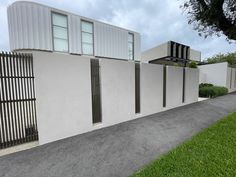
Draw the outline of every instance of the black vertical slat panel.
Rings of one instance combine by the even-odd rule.
[[[29,83],[30,77],[29,70],[29,66],[30,58],[29,54],[27,54],[25,59],[26,61],[25,67],[26,71],[26,77],[28,78],[25,78],[26,82],[26,86],[27,90],[26,88],[27,95],[27,99],[26,103],[28,108],[28,111],[27,111],[29,123],[28,128],[28,132],[30,135],[30,140],[33,140],[33,135],[32,137],[33,133],[32,124],[31,107],[30,101],[31,99],[30,94]]]
[[[167,80],[166,72],[167,68],[166,70],[166,65],[164,65],[163,68],[163,107],[166,107],[166,78]]]
[[[1,89],[2,91],[2,83],[1,82],[2,76],[0,71],[0,123],[1,121],[0,130],[0,149],[4,148],[3,147],[3,140],[4,142],[3,137],[3,132],[2,134],[3,128],[3,124],[2,126],[3,122],[2,123],[3,119],[2,106],[2,97],[1,93],[2,95]],[[1,65],[1,59],[2,55],[0,53],[0,70],[2,70]]]
[[[24,133],[24,114],[22,108],[23,108],[23,104],[21,100],[22,100],[22,91],[21,87],[22,89],[21,76],[22,76],[21,73],[21,57],[18,53],[16,58],[16,62],[17,78],[18,76],[17,82],[18,98],[19,114],[20,120],[21,138],[21,142],[23,143],[25,142]]]
[[[8,137],[7,138],[6,127],[6,121],[4,119],[6,118],[5,114],[6,116],[6,109],[4,101],[5,101],[4,85],[3,74],[3,63],[4,65],[3,60],[4,54],[2,51],[0,58],[0,78],[1,86],[0,90],[1,98],[0,97],[1,105],[0,103],[1,108],[0,113],[1,119],[2,125],[1,123],[2,135],[2,141],[4,142],[1,142],[1,148],[3,148],[7,147],[6,145],[6,141]]]
[[[18,122],[16,108],[16,97],[15,92],[16,94],[16,89],[14,83],[15,79],[14,66],[14,55],[12,54],[11,53],[9,58],[10,60],[10,65],[11,79],[12,95],[12,103],[13,109],[12,111],[14,116],[12,117],[14,117],[14,121],[12,120],[14,123],[14,125],[15,133],[14,141],[17,145],[19,142],[18,143],[19,139],[19,131]]]
[[[181,59],[184,59],[185,61],[184,52],[184,47],[185,46],[181,45]]]
[[[28,61],[29,69],[29,77],[30,75],[29,82],[30,98],[32,99],[30,103],[31,109],[31,113],[30,115],[32,119],[32,123],[34,128],[33,137],[34,140],[38,139],[37,138],[35,130],[36,132],[36,122],[34,114],[34,105],[33,107],[34,100],[33,100],[34,98],[32,89],[34,88],[32,87],[33,85],[32,83],[34,78],[33,77],[32,68],[31,64],[33,59],[31,54],[30,56],[29,54],[29,63]]]
[[[17,135],[16,133],[16,129],[14,119],[15,121],[14,112],[13,95],[13,87],[12,78],[11,59],[11,55],[7,53],[6,52],[7,62],[7,72],[8,78],[7,76],[8,84],[9,97],[8,101],[10,106],[10,117],[11,117],[10,119],[11,131],[10,133],[12,137],[12,145],[15,145],[15,140]]]
[[[25,99],[24,90],[24,86],[23,71],[24,63],[23,65],[24,60],[23,59],[23,55],[21,54],[19,54],[19,66],[20,82],[20,83],[21,101],[20,99],[21,104],[22,116],[23,124],[22,128],[24,133],[24,141],[27,142],[28,140],[25,133],[25,128],[27,124],[26,116],[26,112],[25,105],[23,100]]]
[[[32,83],[33,87],[32,87],[34,102],[33,100],[34,104],[34,111],[33,109],[34,113],[35,127],[37,135],[37,140],[38,138],[38,133],[37,122],[36,107],[36,101],[35,88],[34,77],[35,79],[34,74],[34,69],[33,65],[34,67],[33,62],[33,56],[31,53],[31,63],[32,77]]]
[[[9,133],[8,128],[9,128],[7,123],[8,119],[7,113],[8,107],[7,103],[6,99],[7,101],[7,95],[6,97],[7,93],[6,94],[7,86],[6,81],[5,66],[6,68],[5,59],[5,53],[2,53],[2,77],[3,75],[2,80],[3,84],[2,91],[3,99],[4,103],[3,101],[4,111],[4,119],[5,135],[5,147],[8,147],[9,145]]]
[[[18,89],[19,87],[18,82],[19,80],[18,75],[19,77],[18,72],[18,63],[17,54],[13,53],[13,60],[14,58],[13,63],[14,67],[13,67],[15,79],[14,81],[15,85],[14,84],[15,90],[15,97],[16,103],[15,101],[16,107],[16,115],[18,126],[18,134],[19,136],[18,143],[23,143],[22,136],[23,138],[23,132],[21,126],[22,128],[21,119],[20,109],[19,105],[20,103],[18,102],[19,98],[19,89]]]
[[[0,130],[0,149],[8,147],[14,145],[24,143],[29,141],[38,140],[37,124],[36,115],[36,105],[34,81],[33,64],[33,58],[32,54],[28,54],[6,53],[2,52],[0,55],[0,117],[1,121]],[[25,138],[25,131],[27,131],[27,135]]]
[[[101,118],[102,117],[101,112],[101,102],[100,85],[100,79],[99,64],[99,60],[97,59],[91,59],[91,81],[92,101],[92,105],[93,119],[93,123],[98,123],[102,121]]]
[[[6,118],[7,126],[7,135],[8,133],[7,145],[10,146],[12,145],[12,128],[10,123],[11,121],[10,109],[9,96],[9,82],[7,78],[8,74],[8,63],[7,58],[5,52],[4,55],[3,61],[4,65],[4,70],[5,87],[6,108],[7,108],[6,114],[7,120]]]
[[[140,113],[140,63],[135,63],[135,113]]]
[[[173,57],[173,53],[174,49],[173,46],[174,48],[173,44],[174,45],[172,41],[171,40],[170,51],[170,56]]]
[[[31,62],[32,62],[31,59],[32,61],[31,55],[28,55],[28,64],[27,62],[29,74],[27,75],[29,76],[28,81],[29,87],[28,85],[29,96],[30,100],[31,100],[29,104],[30,110],[30,115],[32,128],[35,127],[34,115],[33,110],[33,99],[32,84],[32,77]],[[33,130],[32,131],[32,135],[31,135],[34,140],[35,138],[35,134]]]
[[[24,128],[25,128],[26,140],[27,142],[30,141],[30,136],[26,133],[28,133],[27,130],[29,126],[29,120],[28,111],[27,96],[27,91],[26,76],[26,54],[22,54],[22,73],[23,77],[22,78],[23,82],[23,86],[24,90],[23,89],[24,95],[24,100],[26,101],[23,101],[25,108],[25,118],[26,124]]]
[[[186,77],[186,70],[184,66],[183,68],[183,80],[182,93],[182,103],[186,102],[185,101],[185,91]]]

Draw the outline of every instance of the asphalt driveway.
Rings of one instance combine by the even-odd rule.
[[[163,153],[177,146],[178,144],[191,137],[198,132],[212,124],[229,113],[236,110],[236,93],[189,105],[138,119],[95,131],[41,146],[28,150],[0,157],[0,176],[3,177],[122,177],[129,176],[149,162],[153,160]]]

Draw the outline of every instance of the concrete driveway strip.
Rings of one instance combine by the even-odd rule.
[[[231,112],[236,111],[236,93],[205,101],[196,103],[138,119],[113,126],[62,140],[17,153],[0,157],[0,176],[3,177],[124,177],[132,174],[157,157],[161,154],[175,147],[201,130],[207,127]]]

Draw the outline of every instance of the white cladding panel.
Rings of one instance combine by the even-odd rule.
[[[134,59],[137,60],[141,61],[141,37],[139,33],[134,33]]]
[[[94,32],[95,52],[95,56],[105,57],[116,58],[128,59],[128,32],[125,30],[120,29],[106,24],[95,22],[94,25]]]
[[[69,49],[70,53],[76,54],[80,54],[82,53],[81,50],[81,39],[80,20],[81,20],[79,16],[73,15],[69,15],[68,18],[69,22],[68,20],[69,28]]]
[[[107,24],[83,17],[77,15],[42,5],[32,2],[18,1],[9,6],[8,11],[8,21],[10,42],[10,46],[11,50],[31,49],[52,51],[53,49],[52,35],[51,12],[55,12],[67,15],[68,19],[69,48],[69,53],[78,54],[82,54],[81,49],[81,32],[80,23],[81,19],[93,22],[94,26],[94,46],[95,56],[113,58],[124,59],[128,59],[128,33],[130,32],[134,34],[134,56],[136,60],[140,60],[140,36],[138,33],[134,32]]]
[[[51,20],[51,16],[49,8],[45,6],[40,6],[36,4],[27,2],[17,2],[8,8],[8,23],[9,27],[10,45],[11,50],[22,49],[31,49],[48,50],[52,50],[52,39]]]

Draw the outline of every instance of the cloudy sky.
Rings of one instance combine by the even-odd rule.
[[[217,37],[210,37],[206,39],[198,36],[197,32],[193,30],[191,25],[188,25],[186,16],[179,7],[182,0],[110,0],[43,0],[38,0],[37,2],[67,11],[71,12],[115,25],[133,30],[139,32],[142,37],[142,50],[145,50],[167,41],[170,40],[176,41],[190,46],[194,49],[202,51],[202,59],[218,53],[224,53],[236,51],[236,43],[229,44],[225,39],[225,36]],[[16,0],[0,0],[0,50],[9,50],[9,46],[6,9],[8,5],[9,5]]]

